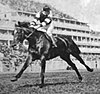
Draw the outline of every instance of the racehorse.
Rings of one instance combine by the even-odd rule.
[[[27,39],[29,43],[28,52],[28,56],[25,63],[24,64],[22,68],[17,75],[13,77],[11,81],[17,81],[19,77],[20,78],[24,71],[32,61],[39,60],[41,61],[41,86],[45,85],[44,84],[44,76],[46,64],[46,60],[49,60],[54,58],[58,56],[60,56],[60,58],[66,61],[76,72],[78,76],[80,82],[81,80],[82,82],[82,77],[77,68],[75,64],[71,61],[70,56],[71,55],[73,56],[80,61],[80,63],[84,65],[89,72],[92,72],[93,70],[93,69],[86,65],[82,58],[80,56],[81,51],[80,51],[78,47],[73,40],[69,37],[68,36],[64,37],[61,35],[55,36],[57,47],[53,47],[51,42],[49,38],[47,38],[47,35],[43,32],[36,30],[38,29],[33,28],[29,28],[29,23],[21,22],[19,22],[18,25],[15,25],[14,40],[13,39],[14,44],[12,45],[13,47],[17,45],[19,43],[23,43],[24,39]]]

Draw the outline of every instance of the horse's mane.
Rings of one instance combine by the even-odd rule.
[[[22,27],[29,28],[30,23],[28,22],[24,22],[26,21],[22,22],[18,21],[17,25],[16,23],[15,26],[16,27]]]

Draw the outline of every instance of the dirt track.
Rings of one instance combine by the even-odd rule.
[[[45,86],[42,88],[38,87],[40,86],[40,78],[39,74],[35,73],[27,73],[23,74],[23,75],[19,80],[15,82],[12,82],[10,81],[11,77],[15,74],[0,74],[0,94],[100,94],[100,72],[98,71],[94,71],[96,72],[91,73],[84,71],[86,72],[81,72],[82,78],[83,76],[83,80],[80,84],[80,82],[78,82],[78,79],[76,74],[73,70],[72,72],[60,72],[46,73],[45,76]]]

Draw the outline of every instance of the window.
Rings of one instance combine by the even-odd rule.
[[[58,28],[54,26],[54,29],[56,29]]]
[[[80,31],[83,33],[85,33],[85,31],[83,30]]]
[[[80,22],[76,22],[77,25],[80,25]]]
[[[60,22],[64,22],[64,19],[59,19]]]
[[[85,38],[86,37],[82,37],[83,41]]]
[[[82,47],[82,45],[78,45],[78,47]]]
[[[78,30],[74,29],[72,31],[76,32]]]
[[[78,37],[78,41],[81,41],[81,37]]]
[[[66,29],[67,31],[71,31],[71,29],[67,28]]]
[[[87,41],[89,41],[89,37],[88,36]]]
[[[97,41],[96,37],[94,41],[97,42]]]
[[[86,33],[89,33],[89,31],[86,31]]]
[[[70,21],[71,24],[75,24],[75,21]]]
[[[91,41],[93,41],[93,38],[91,38]]]
[[[85,23],[81,23],[81,25],[85,26],[86,24]]]
[[[53,18],[54,21],[58,21],[58,19],[57,18]]]
[[[65,28],[60,28],[63,30],[65,30]]]
[[[57,30],[59,30],[59,27],[56,27]]]
[[[65,23],[69,23],[69,20],[65,20]]]
[[[94,48],[94,46],[91,46],[91,48]]]
[[[7,16],[5,13],[4,17],[6,18]]]
[[[87,46],[87,48],[90,48],[92,46]]]
[[[73,40],[77,40],[77,36],[73,36]]]

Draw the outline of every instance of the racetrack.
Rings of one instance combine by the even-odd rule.
[[[71,71],[58,72],[54,72],[46,73],[45,76],[45,86],[42,88],[38,87],[40,86],[40,75],[37,73],[27,73],[23,74],[21,78],[17,81],[15,82],[11,82],[10,79],[16,74],[0,74],[0,94],[100,94],[100,71],[95,71],[91,73],[86,71],[81,71],[81,74],[83,78],[83,81],[81,82],[78,81],[78,78],[75,72],[73,70]]]

